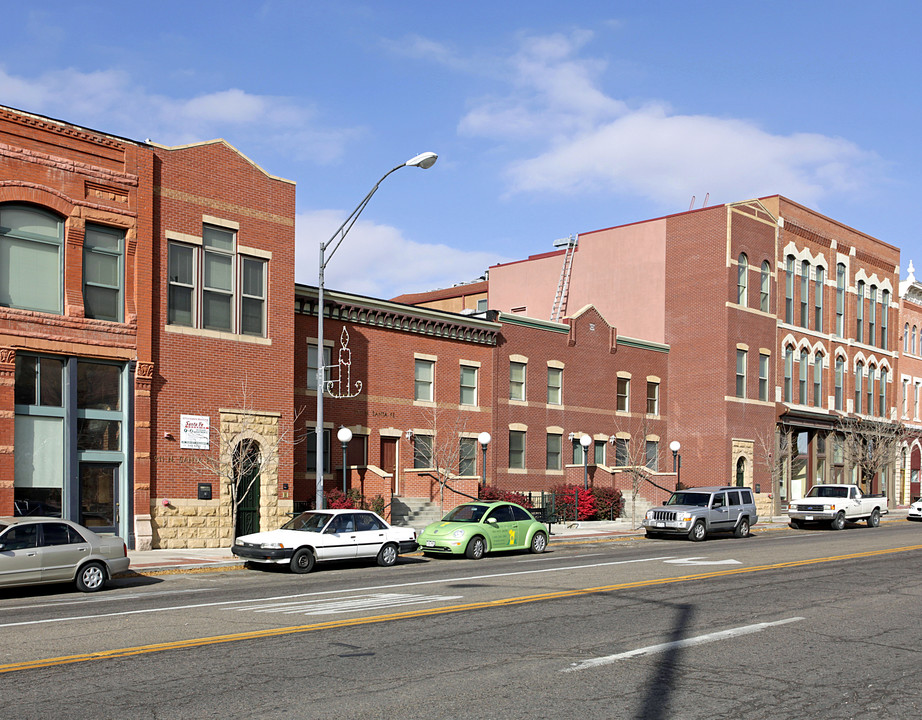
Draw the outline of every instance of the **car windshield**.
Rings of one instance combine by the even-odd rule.
[[[312,532],[320,532],[328,523],[333,516],[331,514],[313,511],[309,511],[300,514],[282,526],[282,529]]]
[[[448,513],[442,520],[446,522],[480,522],[488,508],[483,505],[460,505]]]
[[[3,533],[9,526],[5,524],[0,523],[0,535],[4,534]]]
[[[707,507],[709,503],[710,497],[710,493],[690,492],[678,492],[673,494],[666,505],[682,505],[703,507]]]
[[[808,493],[806,497],[839,498],[844,498],[848,497],[848,488],[842,487],[834,487],[814,486]]]

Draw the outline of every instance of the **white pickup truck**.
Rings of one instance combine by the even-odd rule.
[[[869,527],[877,527],[880,522],[880,515],[888,513],[887,498],[881,495],[864,495],[856,485],[846,484],[824,484],[812,487],[804,498],[791,501],[788,506],[788,515],[792,527],[799,528],[808,522],[827,522],[835,530],[841,530],[847,521],[866,520]]]

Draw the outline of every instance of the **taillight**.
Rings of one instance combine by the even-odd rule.
[[[127,545],[123,539],[123,557],[127,557],[128,556],[127,549]]]

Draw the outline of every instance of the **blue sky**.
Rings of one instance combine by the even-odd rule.
[[[910,259],[922,268],[922,227],[916,222],[922,163],[920,141],[922,5],[912,2],[691,2],[407,1],[349,2],[202,0],[120,3],[69,1],[7,3],[4,9],[5,39],[0,54],[0,103],[134,139],[179,144],[222,137],[269,172],[298,182],[297,281],[316,284],[318,249],[384,172],[423,151],[435,151],[441,158],[431,170],[406,168],[388,178],[326,270],[327,287],[383,297],[443,287],[477,278],[489,265],[551,250],[556,238],[688,210],[694,195],[696,207],[779,193],[902,249],[903,273]]]

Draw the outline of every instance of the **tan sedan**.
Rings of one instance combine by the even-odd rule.
[[[118,536],[101,536],[76,523],[60,518],[26,516],[22,517],[0,517],[0,588],[34,584],[73,582],[80,591],[89,592],[101,590],[109,578],[116,574],[127,570],[130,562],[125,542]]]

